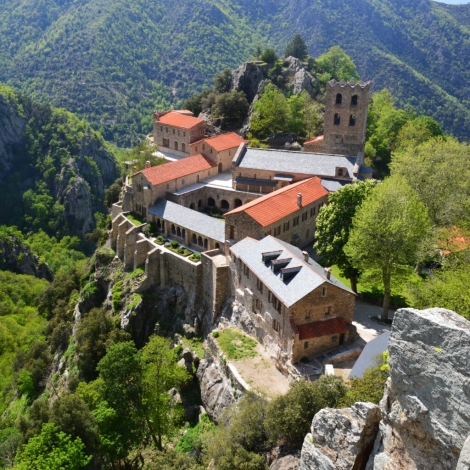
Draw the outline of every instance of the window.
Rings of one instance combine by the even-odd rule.
[[[167,189],[169,189],[170,185],[168,183],[167,185]]]
[[[311,318],[312,310],[308,310],[305,315],[305,319],[309,319]]]
[[[279,333],[280,331],[280,325],[278,321],[274,319],[273,320],[272,326],[275,331]]]
[[[330,306],[328,306],[324,308],[325,317],[326,316],[327,316],[331,315],[332,307]]]
[[[338,336],[336,335],[332,337],[332,342],[335,343],[337,342],[338,338]]]
[[[205,150],[205,144],[203,144],[203,150]]]
[[[297,226],[299,223],[299,216],[298,216],[294,218],[293,221],[293,227]],[[303,218],[302,216],[302,220],[304,220]]]
[[[342,168],[337,168],[337,175],[338,177],[342,177],[345,176],[344,173],[344,169]]]
[[[262,310],[262,304],[261,300],[257,299],[258,298],[253,298],[253,310],[256,312],[261,312]]]
[[[161,132],[163,132],[163,126],[161,126]]]
[[[231,156],[231,151],[229,149],[229,156]]]
[[[316,206],[315,206],[311,208],[310,211],[310,217],[315,216],[316,214]]]
[[[183,178],[182,180],[182,184],[184,185],[185,184],[185,180]]]
[[[178,150],[178,143],[176,140],[174,143],[174,149],[177,150]]]
[[[243,272],[246,277],[249,278],[250,271],[247,265],[245,264],[243,264]]]
[[[354,115],[350,115],[349,124],[350,127],[355,126],[356,119],[356,115],[352,114]]]
[[[166,129],[166,133],[168,133],[168,128],[166,126],[165,131]]]
[[[353,95],[351,98],[351,106],[356,106],[358,103],[358,97],[357,95]]]
[[[137,185],[137,190],[138,192],[142,192],[142,185],[140,184]]]
[[[261,280],[259,279],[257,279],[257,288],[260,293],[264,292],[263,291],[263,284]]]
[[[342,94],[338,93],[336,96],[336,104],[341,104],[342,102]]]
[[[305,211],[302,215],[302,221],[303,221],[307,220],[308,214],[307,210],[306,213]]]
[[[196,145],[195,150],[197,153],[198,151],[198,147]]]
[[[304,342],[304,349],[308,349],[309,347],[309,342]]]
[[[327,287],[322,287],[322,291],[321,295],[322,297],[326,297],[327,293]]]
[[[285,232],[289,230],[289,228],[290,222],[285,222],[283,225],[283,231]]]
[[[213,153],[213,149],[211,147],[210,151],[211,155]]]
[[[334,125],[338,125],[339,127],[340,123],[340,115],[337,113],[335,113],[334,118]]]
[[[185,143],[182,143],[182,151],[185,152],[186,152],[186,150]]]
[[[178,130],[178,137],[180,134],[180,130]]]
[[[185,131],[183,131],[183,137],[185,137]]]
[[[175,129],[173,129],[173,135],[175,135]]]

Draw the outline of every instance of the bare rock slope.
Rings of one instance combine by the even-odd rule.
[[[470,434],[470,370],[467,363],[470,352],[470,322],[452,311],[435,308],[422,311],[413,309],[401,309],[396,312],[389,342],[390,377],[380,406],[381,418],[373,449],[368,459],[356,459],[358,438],[367,430],[370,436],[373,420],[359,419],[356,424],[350,415],[359,416],[360,407],[374,409],[373,405],[359,403],[350,409],[340,410],[323,410],[314,417],[311,434],[307,435],[302,453],[301,470],[325,469],[382,470],[441,470],[468,469],[470,464],[467,438]],[[344,426],[347,417],[352,425]],[[362,451],[367,450],[365,446],[361,446]]]

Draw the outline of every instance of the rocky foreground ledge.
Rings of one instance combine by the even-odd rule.
[[[470,322],[452,311],[435,308],[426,310],[401,309],[396,312],[389,342],[390,375],[380,407],[369,403],[357,403],[353,407],[340,410],[332,409],[321,410],[313,419],[311,431],[305,439],[302,451],[300,470],[466,470],[470,469],[470,424]]]

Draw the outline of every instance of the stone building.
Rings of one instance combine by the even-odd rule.
[[[233,244],[247,237],[260,240],[269,234],[297,246],[304,246],[313,242],[315,230],[315,222],[320,207],[327,202],[328,192],[322,185],[321,178],[313,177],[306,180],[294,183],[230,211],[225,214],[226,227],[225,238]]]
[[[217,164],[219,173],[231,171],[232,160],[234,157],[241,143],[246,143],[248,142],[234,132],[223,134],[217,136],[205,138],[190,145],[190,155],[201,154],[212,160]]]
[[[225,232],[225,225],[223,221],[164,199],[158,199],[154,205],[149,208],[147,220],[155,223],[158,231],[168,237],[198,251],[204,251],[216,249],[224,250]]]
[[[216,164],[205,156],[201,155],[193,155],[193,156],[161,165],[146,168],[136,173],[132,177],[132,181],[131,185],[126,185],[122,208],[123,212],[132,211],[139,213],[146,218],[149,207],[153,205],[158,198],[165,197],[167,191],[176,191],[179,189],[198,182],[203,179],[216,175],[218,171]]]
[[[322,148],[322,153],[346,155],[356,155],[364,151],[369,95],[371,82],[360,82],[356,83],[352,80],[349,82],[332,80],[327,83],[326,88],[325,118],[324,125],[324,138]]]
[[[350,156],[317,154],[303,152],[287,151],[267,149],[249,148],[243,143],[239,148],[232,162],[232,177],[234,189],[265,194],[298,181],[314,176],[320,176],[322,180],[336,182],[338,187],[351,182],[358,178],[367,178],[371,176],[368,168],[363,165],[363,155]]]
[[[190,111],[180,110],[182,111],[155,112],[153,125],[154,143],[158,145],[159,150],[164,153],[167,152],[174,155],[187,158],[190,154],[190,144],[203,138],[205,134],[205,120],[194,117]]]
[[[348,342],[354,309],[355,294],[332,275],[329,270],[323,268],[297,248],[271,236],[267,236],[260,241],[247,237],[230,248],[229,266],[231,270],[236,302],[242,305],[254,326],[256,337],[266,348],[270,354],[283,362],[290,360],[295,363],[304,357],[311,357],[336,348]]]
[[[303,146],[303,150],[304,152],[313,153],[321,153],[323,148],[323,146],[324,136],[322,135],[310,139],[304,142]]]

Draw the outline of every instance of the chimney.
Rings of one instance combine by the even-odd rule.
[[[297,205],[300,207],[302,207],[302,194],[300,193],[298,193],[297,198]]]
[[[146,161],[145,166],[146,169],[151,167],[150,161]]]
[[[309,258],[309,254],[305,251],[302,251],[302,253],[304,261],[308,263]]]
[[[324,269],[324,274],[326,278],[326,279],[330,280],[331,274],[331,269],[326,267]]]

